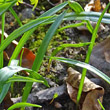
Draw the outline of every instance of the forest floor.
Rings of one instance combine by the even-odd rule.
[[[48,80],[50,87],[51,88],[46,88],[44,85],[35,83],[34,82],[33,87],[31,93],[29,97],[28,102],[37,104],[42,105],[42,108],[34,108],[30,107],[25,109],[30,110],[74,110],[76,109],[76,105],[70,98],[67,91],[66,81],[65,80],[67,76],[67,70],[70,66],[81,73],[82,69],[78,67],[76,67],[72,65],[65,64],[58,61],[53,61],[51,65],[50,70],[51,71],[47,72],[48,63],[48,59],[45,59],[43,63],[39,72],[42,75]],[[82,42],[89,42],[91,39],[91,34],[86,30],[79,30],[76,28],[71,28],[67,29],[63,30],[65,31],[60,32],[56,35],[55,36],[50,43],[46,55],[49,56],[54,49],[61,44],[68,43],[70,44]],[[41,0],[38,6],[38,10],[33,12],[31,11],[31,7],[26,5],[15,6],[14,8],[17,13],[24,24],[28,22],[32,19],[34,19],[47,10],[54,7],[45,0]],[[25,45],[25,47],[29,48],[33,53],[37,54],[37,52],[41,42],[47,31],[47,28],[44,26],[38,28],[30,38]],[[57,57],[62,57],[69,58],[81,61],[84,61],[85,59],[88,47],[72,48],[74,47],[70,48],[66,48],[62,51],[57,54]],[[9,34],[19,26],[17,24],[13,16],[8,12],[6,15],[6,26],[5,31]],[[24,83],[15,83],[14,86],[15,93],[11,95],[13,96],[11,97],[16,97],[18,98],[12,98],[13,102],[15,103],[20,101],[21,97],[17,97],[23,95],[22,94],[22,89],[24,85]],[[100,43],[110,35],[110,25],[103,25],[106,27],[105,30],[101,30],[98,34],[99,37],[96,40],[96,44]],[[110,91],[105,90],[105,94],[103,98],[103,104],[106,110],[110,110]],[[103,65],[105,64],[104,62],[102,67],[107,67],[106,68],[97,68],[104,72],[110,71],[110,63],[108,63],[104,66]],[[75,21],[64,21],[61,26],[67,25],[68,24],[75,23]],[[89,71],[87,71],[87,77],[90,79],[95,77],[91,75]],[[51,102],[55,93],[58,93],[58,97]],[[96,60],[92,61],[91,65],[97,67],[98,63],[95,65]],[[96,81],[100,86],[104,86],[100,82]],[[105,62],[106,62],[104,58],[102,56],[101,59]],[[0,110],[4,109],[1,106]],[[94,51],[98,51],[95,48]],[[91,54],[94,55],[94,53]],[[104,88],[106,88],[105,85]],[[20,91],[20,93],[17,92]],[[110,48],[110,47],[106,47],[109,48]]]

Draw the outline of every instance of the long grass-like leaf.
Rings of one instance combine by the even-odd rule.
[[[12,77],[7,80],[6,83],[13,82],[18,82],[16,81],[21,82],[33,82],[44,83],[44,81],[42,80],[37,80],[34,78],[27,77],[16,75]]]
[[[83,12],[84,11],[82,7],[79,3],[72,0],[69,0],[68,2],[70,7],[77,13]]]
[[[55,33],[59,25],[60,25],[63,18],[65,14],[65,12],[63,13],[59,16],[58,17],[54,23],[52,24],[47,33],[43,40],[38,52],[32,67],[32,69],[38,71],[43,59],[45,54],[50,41]]]
[[[85,22],[80,22],[82,23],[77,23],[68,25],[57,30],[57,32],[59,32],[65,29],[70,28],[74,28],[85,25],[87,23]]]
[[[32,69],[33,70],[38,71],[43,60],[45,54],[50,41],[55,33],[57,29],[61,23],[62,19],[63,19],[66,12],[63,12],[62,14],[57,17],[56,21],[52,24],[47,33],[43,40],[41,45],[40,46],[39,50],[33,64]],[[22,101],[25,102],[26,102],[27,98],[32,86],[32,83],[26,83],[26,86],[23,94]]]
[[[105,110],[104,106],[102,104],[98,98],[98,103],[99,103],[102,109],[103,110]]]
[[[77,13],[77,14],[74,12],[68,13],[65,15],[65,19],[63,20],[85,20],[97,22],[101,14],[101,12],[94,12],[90,11],[92,12],[85,12]],[[101,22],[103,23],[110,24],[110,14],[106,13],[105,13],[103,17]]]
[[[110,84],[110,78],[105,74],[96,68],[86,63],[79,61],[67,58],[55,57],[51,57],[51,59],[60,61],[66,63],[75,65],[79,67],[88,69],[89,70],[103,79],[108,83]]]
[[[50,68],[50,65],[52,61],[51,57],[54,57],[57,53],[65,48],[72,47],[81,47],[86,46],[90,44],[90,42],[86,42],[86,43],[72,44],[63,44],[57,47],[52,53],[50,57],[48,67],[48,72]]]
[[[10,11],[17,21],[20,27],[21,25],[22,27],[22,23],[16,13],[13,9],[12,7],[9,9]]]
[[[6,38],[3,42],[0,48],[0,51],[4,50],[11,42],[21,35],[25,32],[33,28],[34,28],[44,22],[50,18],[52,17],[42,17],[44,18],[39,18],[30,22],[30,23],[24,25],[17,29]]]
[[[24,70],[30,73],[31,77],[35,79],[36,80],[40,80],[38,81],[42,80],[44,82],[41,82],[47,86],[48,86],[48,84],[46,80],[39,74],[34,71],[33,71],[29,69],[20,67],[21,66],[17,66],[11,65],[13,66],[8,66],[1,69],[0,70],[0,103],[1,103],[7,92],[9,88],[10,84],[9,82],[9,84],[5,84],[7,80],[11,77],[16,73],[20,71]]]
[[[41,108],[42,106],[34,104],[27,103],[21,102],[22,103],[17,103],[8,108],[8,110],[13,110],[17,108],[24,107],[37,107]]]
[[[84,10],[80,4],[79,3],[72,0],[69,0],[69,6],[74,10],[76,14],[83,12],[84,12]],[[93,28],[91,24],[90,25],[90,21],[82,20],[85,21],[87,24],[87,26],[86,26],[91,33],[93,32]]]
[[[2,43],[4,39],[4,33],[5,21],[5,14],[6,13],[2,14],[2,32],[0,45],[2,45]],[[1,51],[0,54],[0,68],[4,67],[3,66],[3,51]]]
[[[51,9],[47,11],[43,14],[39,17],[50,16],[53,14],[54,14],[60,10],[68,4],[68,2],[64,2]]]
[[[0,4],[0,15],[1,15],[5,12],[12,6],[16,3],[17,0],[13,0],[12,2]]]
[[[97,23],[93,33],[92,36],[91,43],[88,49],[88,50],[85,61],[87,63],[89,63],[91,53],[94,45],[97,34],[101,21],[104,15],[104,14],[107,10],[110,5],[110,2],[103,11]],[[80,99],[83,87],[84,81],[86,74],[87,69],[85,67],[82,72],[81,83],[80,81],[79,89],[77,97],[77,106],[78,106]],[[103,78],[106,82],[108,78],[107,77],[105,78],[107,79]],[[110,80],[108,83],[110,84]],[[104,76],[104,75],[103,74],[103,76]]]
[[[34,31],[37,27],[34,28],[25,33],[21,39],[20,39],[19,43],[14,51],[12,57],[11,55],[10,61],[10,63],[12,59],[16,59],[18,55],[25,43],[29,38],[30,36]],[[57,6],[42,14],[39,18],[49,16],[51,16],[61,9],[68,4],[66,3],[68,2],[65,2]],[[42,23],[41,22],[41,24],[42,24]]]

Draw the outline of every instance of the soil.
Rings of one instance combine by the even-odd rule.
[[[43,63],[39,72],[45,77],[50,78],[53,83],[54,81],[54,85],[52,82],[51,87],[63,85],[65,82],[64,80],[67,75],[67,71],[68,67],[72,66],[72,67],[80,72],[82,71],[82,69],[74,66],[72,65],[68,65],[57,61],[53,61],[50,70],[50,72],[47,72],[48,60],[46,59]],[[76,43],[81,42],[90,41],[92,35],[84,30],[81,31],[77,29],[69,28],[71,29],[67,29],[64,31],[55,36],[55,39],[51,42],[47,53],[45,54],[50,55],[51,51],[52,52],[55,47],[61,44],[66,43]],[[51,100],[44,101],[46,102],[41,103],[33,102],[36,104],[42,105],[42,108],[27,108],[27,110],[74,110],[76,109],[76,105],[75,104],[70,98],[66,90],[65,89],[65,93],[61,96],[60,96],[53,101],[51,105],[50,102]],[[38,6],[37,12],[33,12],[29,9],[31,9],[31,6],[26,4],[26,5],[14,6],[14,8],[17,13],[20,17],[22,21],[24,24],[28,22],[31,18],[31,20],[34,19],[44,12],[52,7],[51,3],[50,5],[46,0],[41,0],[41,1]],[[63,57],[84,61],[85,57],[86,57],[87,49],[89,47],[83,47],[79,48],[67,48],[57,54],[57,56]],[[27,42],[27,43],[25,46],[30,49],[36,54],[38,49],[38,47],[36,50],[36,45],[39,46],[42,39],[35,36],[44,36],[47,30],[45,28],[41,27],[42,28],[39,28],[37,32],[35,32]],[[19,27],[15,20],[9,12],[8,12],[6,16],[6,26],[5,31],[9,34],[14,30]],[[110,110],[110,92],[106,92],[105,90],[104,101],[103,99],[103,104],[106,110]],[[109,34],[110,30],[109,25],[106,25],[107,28],[108,26],[108,30],[101,31],[99,34],[100,38],[99,36],[96,40],[96,42],[99,42],[107,37],[110,33]],[[19,84],[21,85],[20,88],[24,86],[24,82],[22,85],[20,82],[18,85],[18,87],[16,87],[15,86],[16,92],[14,95],[11,96],[19,96],[18,94],[22,95],[22,92],[18,93],[18,91],[22,91],[16,88],[18,88],[19,87]],[[76,21],[67,21],[62,24],[62,26],[63,26],[67,24],[70,24]],[[41,89],[35,91],[37,92],[41,90],[46,89],[45,87],[41,86]],[[87,75],[90,78],[94,77],[92,76],[91,76],[88,72]],[[64,37],[59,40],[58,39],[63,35]],[[38,41],[37,43],[33,42],[33,38],[35,42],[37,39]],[[22,14],[26,13],[28,16]],[[2,106],[0,109],[1,110],[2,110]],[[25,10],[26,9],[28,9],[28,11]],[[23,0],[26,1],[27,3],[27,0]],[[18,41],[20,40],[18,39],[17,39]],[[57,40],[56,41],[56,42],[53,41]],[[28,13],[26,12],[30,12]],[[9,19],[10,17],[10,21]]]

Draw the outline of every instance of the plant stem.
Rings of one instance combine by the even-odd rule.
[[[22,23],[16,13],[11,6],[10,9],[9,9],[12,14],[16,19],[20,27],[21,25],[22,27]]]
[[[93,32],[90,46],[89,46],[87,54],[85,61],[85,63],[89,63],[91,53],[95,42],[95,40],[97,36],[97,34],[100,24],[105,12],[106,12],[110,4],[110,3],[109,3],[104,10],[99,18],[99,19]],[[79,102],[80,100],[83,87],[84,81],[86,75],[87,69],[83,68],[82,75],[79,87],[79,89],[77,97],[77,108],[79,106]]]
[[[2,31],[1,40],[1,44],[0,44],[1,46],[4,39],[4,33],[5,21],[5,12],[2,16]],[[3,51],[1,51],[0,56],[0,68],[4,67],[3,66]]]

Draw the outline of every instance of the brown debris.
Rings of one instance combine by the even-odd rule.
[[[100,86],[95,84],[92,82],[86,77],[85,78],[84,84],[83,86],[83,90],[81,98],[79,105],[80,110],[101,110],[101,108],[97,100],[98,98],[102,103],[104,92],[104,91],[103,87]],[[76,103],[77,94],[81,78],[81,74],[75,70],[71,68],[69,68],[68,71],[68,76],[66,80],[67,84],[67,90],[69,95],[72,100]]]

